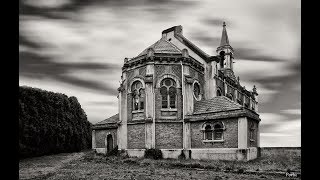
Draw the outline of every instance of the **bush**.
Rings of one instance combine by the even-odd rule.
[[[186,159],[186,157],[183,151],[181,151],[181,153],[178,157],[178,159]]]
[[[50,92],[43,90],[24,86],[19,88],[19,158],[38,156],[50,154],[79,151],[85,149],[91,148],[91,124],[87,119],[87,117],[76,97],[69,97],[63,94]]]
[[[160,149],[146,149],[144,156],[145,158],[156,159],[154,160],[161,159],[163,158],[162,153]]]

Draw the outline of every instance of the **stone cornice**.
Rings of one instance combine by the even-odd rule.
[[[180,54],[162,54],[164,53],[159,54],[155,53],[153,57],[142,56],[135,58],[132,59],[125,62],[122,68],[122,71],[126,71],[130,69],[132,69],[136,67],[145,65],[148,63],[152,62],[156,64],[157,63],[169,63],[169,64],[182,62],[183,63],[192,67],[201,72],[204,72],[204,65],[199,62],[190,56],[188,57],[182,57],[182,55]]]

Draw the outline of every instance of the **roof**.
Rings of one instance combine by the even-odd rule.
[[[233,101],[228,98],[224,96],[218,96],[211,99],[206,100],[202,100],[195,103],[194,108],[194,113],[192,114],[210,113],[216,112],[227,111],[233,110],[242,109],[242,106]]]
[[[180,49],[170,42],[164,38],[162,38],[147,48],[138,55],[139,56],[141,56],[147,54],[149,48],[153,48],[154,52],[157,53],[173,53],[180,54],[183,52]]]
[[[187,115],[186,119],[190,121],[199,121],[211,119],[211,120],[215,119],[230,118],[244,117],[243,116],[251,118],[260,121],[259,115],[255,112],[251,110],[246,108],[235,102],[224,96],[218,96],[211,99],[206,100],[202,100],[195,103],[194,108],[194,113],[191,115]]]
[[[224,21],[223,24],[223,28],[222,35],[220,43],[220,46],[230,45],[229,42],[228,35],[227,34],[226,25]]]
[[[116,114],[108,118],[93,125],[93,129],[109,128],[116,128],[117,126],[118,121],[119,123],[119,114]]]
[[[203,51],[189,40],[185,37],[184,37],[182,33],[183,29],[181,25],[177,25],[179,26],[174,26],[163,31],[162,30],[162,34],[164,34],[168,33],[172,31],[174,31],[174,35],[178,40],[189,48],[197,54],[202,58],[206,60],[207,61],[210,56]]]

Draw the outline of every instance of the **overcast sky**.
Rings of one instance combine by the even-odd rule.
[[[222,31],[222,21],[226,22],[230,43],[235,51],[235,60],[234,69],[236,76],[240,76],[240,81],[249,91],[256,84],[259,95],[259,108],[261,120],[261,146],[301,146],[301,74],[300,67],[301,25],[300,0],[203,0],[199,1],[189,0],[182,1],[174,0],[28,0],[19,1],[19,84],[63,93],[69,96],[76,96],[86,113],[90,122],[95,123],[103,120],[117,113],[118,109],[117,89],[119,84],[124,57],[135,57],[143,50],[161,38],[162,30],[178,25],[183,25],[183,35],[210,55],[217,55],[215,51],[219,44]]]

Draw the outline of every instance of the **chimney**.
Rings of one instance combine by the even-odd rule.
[[[183,33],[183,27],[180,25],[176,26],[174,26],[165,30],[162,31],[162,36],[163,38],[168,36],[166,35],[170,33],[170,32],[174,32],[174,35],[178,34],[182,35]]]

